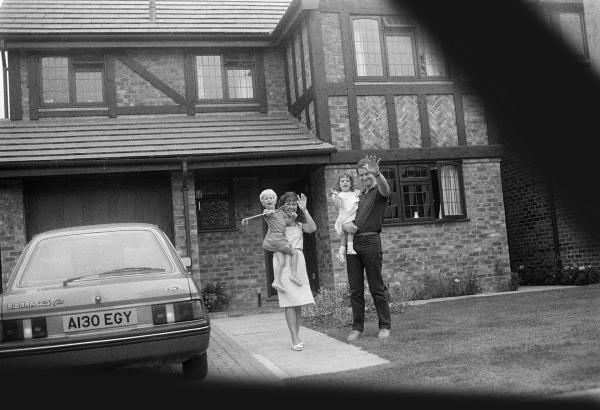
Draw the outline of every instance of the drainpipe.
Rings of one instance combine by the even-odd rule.
[[[0,40],[0,51],[2,63],[2,71],[3,91],[4,113],[4,118],[8,118],[9,113],[8,110],[8,70],[5,52],[4,49],[5,43],[4,45],[4,40]]]
[[[182,188],[183,199],[184,211],[185,233],[186,243],[186,248],[187,256],[191,258],[191,239],[189,215],[188,194],[188,182],[187,184],[188,174],[187,161],[182,161],[182,177],[183,175]]]

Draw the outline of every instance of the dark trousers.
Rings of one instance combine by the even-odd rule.
[[[354,237],[354,248],[356,255],[346,255],[348,281],[350,292],[350,298],[353,317],[353,321],[352,330],[364,331],[365,308],[364,289],[364,275],[366,274],[367,281],[379,319],[379,328],[391,329],[391,322],[389,306],[386,290],[382,277],[382,257],[381,240],[379,234],[369,234],[371,235],[357,236]]]

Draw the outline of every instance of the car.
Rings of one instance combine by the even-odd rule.
[[[37,234],[28,242],[18,260],[5,288],[0,295],[0,369],[48,369],[112,367],[141,363],[182,363],[183,374],[189,379],[203,379],[207,374],[207,352],[210,336],[210,320],[203,304],[201,294],[189,271],[190,259],[180,257],[166,234],[155,225],[140,223],[115,223],[56,229]]]

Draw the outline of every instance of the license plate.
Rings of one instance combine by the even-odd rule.
[[[137,324],[137,317],[135,309],[119,309],[117,310],[111,310],[78,314],[73,315],[63,316],[63,328],[65,332],[70,332],[86,330],[93,330],[106,328],[127,326]]]

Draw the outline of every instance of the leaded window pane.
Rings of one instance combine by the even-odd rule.
[[[415,76],[412,37],[407,35],[390,35],[386,37],[386,44],[388,55],[388,60],[389,76]]]
[[[580,14],[575,12],[561,12],[558,16],[560,30],[563,37],[578,55],[585,55],[583,34]]]
[[[229,97],[233,99],[253,99],[253,78],[251,69],[227,69],[228,85]]]
[[[75,75],[76,103],[88,103],[103,102],[102,72],[90,72],[84,71],[82,72],[76,72]]]
[[[419,49],[418,62],[420,75],[424,77],[442,77],[447,75],[447,71],[444,56],[442,52],[433,40],[424,30],[420,30],[418,38],[418,51]]]
[[[69,102],[69,79],[68,68],[69,66],[67,57],[43,57],[41,62],[42,90],[42,98],[44,103],[52,104]]]
[[[196,56],[196,67],[198,99],[223,99],[223,93],[221,63],[221,56],[215,55],[217,56]]]
[[[356,57],[357,76],[372,77],[383,76],[383,68],[381,47],[379,33],[379,21],[372,19],[354,19],[353,24],[354,42]]]
[[[439,168],[441,191],[442,189],[442,197],[444,209],[444,214],[447,216],[463,215],[462,209],[461,196],[459,184],[459,180],[457,167],[452,165],[443,165]]]

